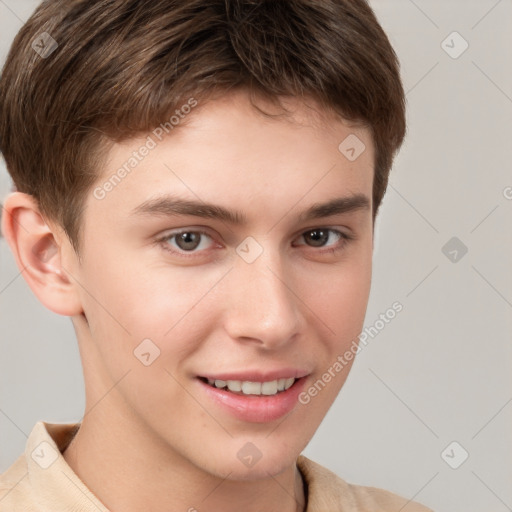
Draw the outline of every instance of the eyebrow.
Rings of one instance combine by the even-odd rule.
[[[248,220],[244,213],[237,210],[231,210],[219,205],[198,201],[186,199],[170,195],[149,199],[132,210],[129,215],[191,216],[219,220],[235,225],[248,225]],[[369,198],[363,194],[355,194],[350,196],[334,198],[322,203],[315,203],[299,215],[299,220],[302,222],[351,212],[359,210],[367,210],[371,207]]]

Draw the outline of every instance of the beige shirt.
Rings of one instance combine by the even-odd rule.
[[[55,424],[38,421],[32,430],[26,444],[25,451],[0,477],[0,512],[110,512],[78,477],[67,463],[62,454],[78,430],[80,424]],[[384,490],[348,484],[329,470],[301,455],[297,460],[297,465],[303,477],[307,499],[307,512],[432,512],[430,509]]]

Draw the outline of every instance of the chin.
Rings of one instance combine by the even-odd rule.
[[[226,471],[223,475],[230,474],[226,479],[233,481],[244,481],[248,482],[253,481],[267,479],[271,477],[276,477],[288,469],[295,463],[295,458],[285,464],[281,460],[281,463],[277,465],[273,463],[265,463],[261,461],[251,468],[242,468],[237,465],[226,466]]]
[[[221,463],[216,465],[215,472],[219,476],[230,480],[247,481],[266,479],[277,476],[294,465],[298,455],[288,448],[284,447],[281,451],[270,446],[257,450],[255,446],[244,442],[241,450],[238,445],[233,457],[225,458]]]

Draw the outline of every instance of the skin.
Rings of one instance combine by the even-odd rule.
[[[283,103],[294,112],[292,117],[268,119],[253,108],[244,92],[233,93],[198,106],[179,127],[167,136],[118,184],[101,201],[91,193],[87,196],[82,228],[83,246],[79,260],[61,227],[42,217],[33,198],[16,191],[7,198],[2,228],[27,282],[41,302],[53,312],[71,317],[78,338],[86,389],[86,409],[80,430],[63,455],[68,464],[110,510],[135,511],[292,511],[304,509],[304,485],[295,460],[314,434],[345,381],[350,364],[306,405],[298,404],[288,416],[269,422],[243,422],[208,400],[196,377],[216,371],[293,367],[308,371],[306,390],[345,352],[362,329],[370,290],[373,246],[372,193],[374,148],[368,130],[350,126],[291,97]],[[231,225],[223,221],[190,216],[130,215],[132,210],[150,198],[169,192],[186,198],[210,202],[243,212],[250,222],[245,226]],[[299,214],[314,203],[358,193],[368,196],[370,207],[311,221],[299,221]],[[113,145],[96,183],[102,185],[146,140],[147,136]],[[181,228],[208,232],[189,259],[174,239],[155,241]],[[356,134],[367,149],[352,163],[337,148],[349,134]],[[160,349],[160,356],[148,367],[133,355],[136,348],[147,337]],[[355,237],[345,242],[332,231],[323,246],[313,245],[306,235],[316,228],[338,229]],[[235,250],[250,235],[264,250],[256,260],[248,264]],[[263,454],[252,468],[242,464],[236,454],[249,441]],[[324,251],[335,246],[341,249],[332,255]],[[268,113],[276,108],[259,102]]]

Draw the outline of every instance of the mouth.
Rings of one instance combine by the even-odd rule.
[[[283,373],[263,376],[257,373],[238,375],[197,376],[196,381],[199,385],[198,392],[214,407],[243,422],[260,423],[272,422],[292,412],[299,402],[298,398],[306,383],[309,374],[287,371],[287,376],[283,377]]]
[[[297,380],[296,378],[283,378],[267,381],[259,382],[255,381],[227,380],[214,379],[203,377],[198,377],[201,381],[216,389],[227,391],[238,395],[253,396],[273,396],[286,391],[292,387]]]

